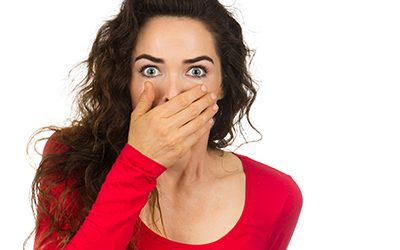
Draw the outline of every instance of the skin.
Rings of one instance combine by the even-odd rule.
[[[156,230],[156,226],[152,224],[151,213],[148,204],[143,208],[140,218],[152,230],[177,242],[192,244],[202,244],[212,242],[222,237],[232,229],[239,219],[244,207],[245,195],[245,176],[240,159],[230,153],[225,153],[209,150],[207,144],[210,129],[212,125],[212,118],[218,109],[216,101],[224,97],[221,85],[221,63],[215,49],[212,35],[201,22],[192,19],[171,17],[158,17],[149,20],[140,31],[137,43],[132,55],[133,59],[131,89],[132,105],[136,108],[132,111],[128,143],[143,154],[168,168],[157,180],[166,235]],[[158,209],[154,214],[158,219],[160,215]],[[161,220],[155,222],[161,230]]]

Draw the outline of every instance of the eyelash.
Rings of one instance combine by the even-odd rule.
[[[202,78],[206,77],[206,76],[208,72],[208,68],[205,67],[200,65],[194,65],[196,66],[192,66],[188,71],[188,73],[191,69],[196,68],[201,68],[199,69],[203,70],[204,74],[200,76],[193,76],[191,77],[198,78]],[[139,69],[139,73],[144,77],[150,78],[154,78],[156,76],[149,76],[145,74],[144,73],[145,69],[150,68],[148,67],[153,67],[157,69],[159,71],[157,67],[153,65],[144,65]]]
[[[143,66],[139,69],[139,73],[144,77],[150,78],[154,78],[156,76],[149,76],[145,74],[144,75],[144,70],[150,67],[151,67],[155,68],[159,71],[157,67],[153,65],[145,65]]]
[[[204,73],[203,75],[199,76],[191,76],[197,78],[202,78],[206,77],[207,73],[208,73],[208,69],[205,67],[200,65],[196,65],[192,67],[187,71],[193,70],[191,69],[196,68],[200,68]]]

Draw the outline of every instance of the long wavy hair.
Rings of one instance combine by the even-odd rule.
[[[241,27],[230,12],[216,0],[125,0],[121,6],[119,14],[104,23],[98,32],[88,58],[81,65],[85,67],[85,77],[77,85],[75,103],[76,116],[72,118],[69,125],[64,127],[48,127],[38,130],[31,138],[28,147],[38,141],[37,135],[44,131],[54,131],[53,135],[48,139],[47,148],[44,152],[32,184],[32,206],[36,219],[36,226],[30,236],[37,232],[41,221],[46,220],[50,222],[44,233],[36,236],[37,245],[43,247],[42,243],[57,231],[59,238],[54,240],[59,241],[62,249],[72,239],[85,219],[95,201],[108,173],[127,141],[131,112],[133,111],[129,89],[132,75],[132,53],[135,46],[139,30],[151,18],[161,16],[186,17],[202,22],[213,36],[216,50],[221,62],[222,86],[224,93],[224,98],[218,101],[219,110],[215,116],[215,123],[210,132],[208,148],[213,150],[225,148],[232,143],[238,134],[243,134],[242,119],[245,117],[249,124],[257,131],[250,122],[249,112],[256,96],[255,84],[248,70],[252,53],[244,42]],[[155,207],[159,208],[157,187],[150,195],[149,201],[154,212]],[[63,189],[59,197],[53,197],[54,189],[62,185]],[[134,248],[134,242],[132,238],[129,248]]]

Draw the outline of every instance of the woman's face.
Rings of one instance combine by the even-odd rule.
[[[130,90],[133,108],[135,107],[144,88],[145,81],[151,81],[155,87],[156,95],[153,107],[164,103],[179,94],[190,89],[198,84],[203,84],[207,86],[209,91],[215,93],[220,99],[224,96],[221,92],[221,69],[220,60],[216,52],[212,35],[201,22],[187,18],[167,17],[158,17],[149,20],[142,28],[138,34],[137,43],[132,56],[133,64],[131,85]]]

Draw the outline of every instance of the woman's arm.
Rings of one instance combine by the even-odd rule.
[[[141,210],[147,202],[149,194],[156,186],[156,178],[165,171],[164,167],[153,161],[140,153],[132,147],[127,144],[122,151],[109,173],[89,214],[80,228],[74,237],[64,249],[69,250],[74,250],[83,249],[87,250],[94,249],[126,249],[127,246],[133,234],[134,226]],[[39,227],[37,235],[44,233],[44,229],[48,228],[48,220],[39,221]],[[48,245],[43,249],[59,249],[57,246],[61,239]],[[39,245],[43,246],[53,239],[57,238],[57,233],[54,233]],[[35,242],[35,249],[40,246]],[[60,186],[64,186],[63,182]]]
[[[290,176],[291,189],[287,199],[278,219],[269,237],[268,242],[266,249],[269,250],[286,250],[293,234],[300,215],[301,210],[303,201],[302,195],[300,189]]]

